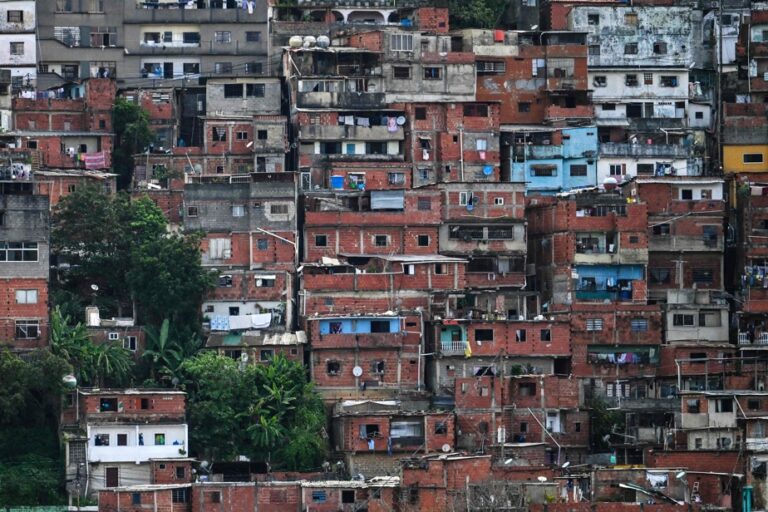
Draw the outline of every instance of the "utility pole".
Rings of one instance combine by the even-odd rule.
[[[722,138],[722,129],[724,117],[723,114],[722,88],[723,84],[723,38],[722,15],[722,0],[717,2],[717,21],[716,25],[718,32],[718,42],[717,46],[718,50],[717,97],[716,135],[716,153],[717,157],[716,162],[717,166],[716,175],[721,175],[723,171]]]

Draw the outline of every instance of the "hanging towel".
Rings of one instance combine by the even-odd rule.
[[[248,12],[249,14],[253,14],[254,13],[255,3],[253,0],[249,0],[248,3]]]
[[[344,124],[346,125],[350,125],[350,126],[354,125],[354,116],[348,115],[350,116],[345,116],[344,120]]]
[[[370,127],[370,122],[369,118],[365,117],[360,117],[358,118],[357,119],[357,125],[360,126],[366,127]]]
[[[422,149],[422,157],[425,161],[429,160],[430,155],[428,150],[424,149],[423,151]]]

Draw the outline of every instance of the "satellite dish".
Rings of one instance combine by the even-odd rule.
[[[199,174],[202,173],[202,168],[201,164],[195,164],[193,167],[194,171]]]
[[[96,284],[91,284],[90,287],[93,291],[97,291],[99,290],[99,286]]]
[[[359,366],[355,366],[353,369],[353,374],[355,377],[359,377],[362,376],[363,371],[361,367]]]
[[[444,453],[447,453],[451,451],[451,447],[448,443],[444,443],[441,448]]]
[[[675,476],[675,478],[679,480],[685,477],[686,473],[685,471],[679,471]]]
[[[177,386],[178,385],[180,381],[177,377],[173,377],[171,381],[171,383],[175,386]]]
[[[547,477],[543,476],[538,476],[537,479],[539,482],[543,483],[547,481]]]
[[[200,462],[200,465],[201,469],[206,470],[208,470],[209,466],[210,465],[208,461],[204,460]]]
[[[563,470],[564,469],[570,466],[570,461],[566,461],[562,466]]]
[[[396,124],[400,126],[402,126],[405,124],[406,120],[407,119],[403,116],[398,116],[396,119]]]

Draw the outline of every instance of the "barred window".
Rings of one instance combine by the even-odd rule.
[[[15,321],[15,337],[18,339],[35,339],[39,337],[39,320],[24,319]]]
[[[34,262],[38,261],[38,246],[37,242],[8,242],[0,241],[0,262]]]
[[[599,318],[586,319],[586,331],[603,331],[603,319]]]

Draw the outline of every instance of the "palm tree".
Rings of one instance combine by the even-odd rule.
[[[98,387],[103,385],[107,382],[113,383],[117,385],[123,384],[130,375],[134,362],[131,353],[116,342],[110,342],[103,344],[94,346],[93,351],[93,363],[94,379]]]
[[[147,339],[147,346],[142,357],[149,361],[150,369],[150,379],[155,380],[156,374],[158,370],[162,373],[167,374],[173,374],[177,369],[183,358],[178,342],[171,339],[169,334],[170,328],[169,320],[166,318],[163,322],[159,331],[150,327],[146,329]]]
[[[91,382],[92,373],[91,369],[93,344],[88,335],[87,328],[82,324],[70,325],[70,318],[61,313],[60,309],[57,305],[51,313],[50,326],[50,341],[52,353],[65,359],[73,366],[78,382],[85,383]]]

